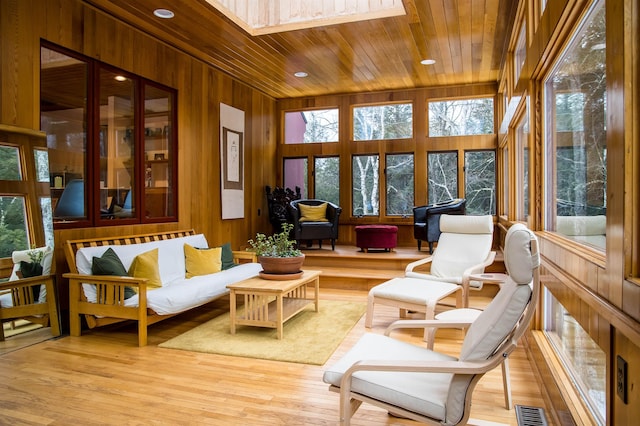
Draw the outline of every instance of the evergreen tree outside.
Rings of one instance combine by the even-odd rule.
[[[316,157],[315,160],[314,172],[315,184],[315,198],[331,202],[339,206],[340,202],[339,197],[340,189],[339,185],[340,181],[339,176],[339,157]]]
[[[28,236],[25,218],[25,203],[24,198],[16,196],[0,196],[0,258],[11,257],[13,250],[24,250],[29,248],[28,241]],[[19,148],[3,146],[0,149],[0,180],[20,180],[21,176],[19,162]]]
[[[20,180],[21,176],[19,164],[19,152],[18,148],[5,146],[0,146],[0,180]]]
[[[23,197],[2,196],[0,199],[0,258],[9,258],[14,250],[25,250],[29,248],[28,240],[28,236],[25,218],[25,203]]]

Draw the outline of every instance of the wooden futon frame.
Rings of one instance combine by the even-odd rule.
[[[75,336],[81,336],[81,315],[84,315],[89,329],[128,320],[138,321],[138,346],[145,346],[147,342],[147,326],[175,315],[159,315],[152,310],[147,308],[147,278],[87,275],[79,274],[76,263],[76,252],[83,247],[92,247],[110,245],[126,245],[171,239],[195,235],[195,230],[179,230],[147,234],[74,240],[67,240],[65,248],[65,255],[70,271],[62,276],[69,279],[70,315],[70,335]],[[138,306],[125,306],[125,287],[135,287],[139,297]],[[97,303],[88,302],[82,289],[82,284],[91,284],[96,286],[97,294]],[[233,251],[235,263],[254,261],[255,253],[251,252]]]

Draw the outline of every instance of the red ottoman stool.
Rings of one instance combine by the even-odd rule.
[[[391,225],[359,225],[355,227],[356,235],[356,246],[366,253],[370,248],[383,249],[386,251],[390,251],[397,246],[397,226]]]

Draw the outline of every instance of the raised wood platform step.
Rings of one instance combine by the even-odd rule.
[[[398,247],[391,252],[379,251],[362,252],[358,247],[341,245],[332,251],[330,247],[321,249],[302,249],[305,255],[304,268],[321,270],[320,286],[324,288],[331,288],[367,291],[376,285],[393,278],[403,276],[406,265],[430,255],[427,250],[418,251],[416,247]],[[501,252],[499,252],[496,261],[487,271],[493,272],[503,272],[504,268]]]

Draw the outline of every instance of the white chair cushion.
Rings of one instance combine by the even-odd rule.
[[[370,294],[377,298],[383,298],[413,304],[420,304],[426,306],[429,301],[434,300],[439,300],[456,291],[459,287],[455,284],[447,282],[441,282],[416,278],[404,277],[402,278],[396,278],[375,286],[370,290]]]
[[[505,238],[504,261],[507,272],[513,281],[519,284],[530,284],[533,278],[534,270],[539,266],[539,257],[538,253],[531,253],[531,241],[537,237],[524,225],[520,223],[516,223],[510,227]]]
[[[370,397],[388,402],[402,408],[440,420],[444,419],[447,411],[446,404],[446,398],[450,382],[453,375],[446,373],[408,373],[386,372],[359,372],[353,375],[352,390]],[[456,358],[428,350],[424,348],[374,333],[367,333],[358,342],[344,357],[325,371],[323,377],[325,383],[340,386],[340,382],[344,373],[356,362],[364,360],[425,361],[445,361],[456,360]]]
[[[491,250],[493,235],[489,234],[466,235],[456,234],[442,234],[434,253],[430,273],[432,275],[442,277],[461,277],[465,270],[472,266],[483,262]]]
[[[467,215],[454,215],[442,214],[439,223],[441,233],[474,234],[493,234],[493,219],[491,215],[483,215],[479,216]]]
[[[232,268],[211,274],[193,277],[189,279],[183,278],[167,284],[160,288],[147,291],[147,307],[160,315],[176,314],[204,304],[216,298],[229,292],[226,285],[256,276],[263,269],[259,263],[244,263]],[[138,306],[138,300],[137,294],[125,301],[125,306]],[[94,291],[93,301],[95,301],[95,289]]]

